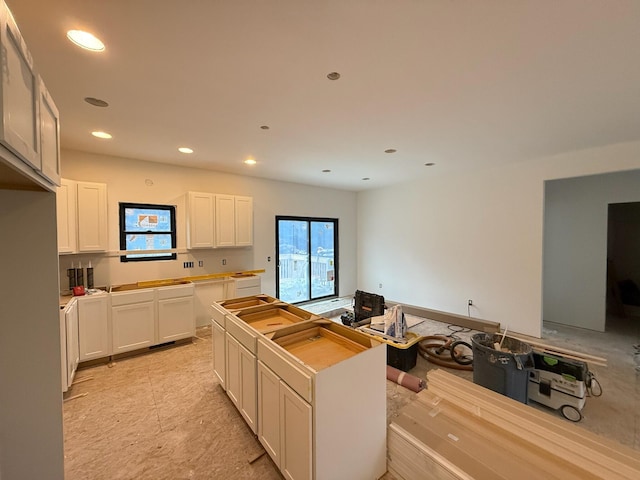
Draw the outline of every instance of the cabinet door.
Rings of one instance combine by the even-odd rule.
[[[253,201],[252,197],[247,197],[235,196],[235,246],[249,246],[253,245]]]
[[[150,346],[155,343],[155,334],[154,301],[135,303],[133,304],[112,306],[113,350],[114,354],[125,352]]]
[[[222,388],[226,391],[226,358],[225,354],[226,350],[225,345],[226,342],[225,337],[225,330],[214,321],[212,321],[213,351],[213,366],[214,372]]]
[[[279,405],[280,399],[280,379],[267,367],[262,362],[258,361],[257,371],[258,381],[258,439],[272,459],[276,465],[280,468],[280,409]]]
[[[38,79],[31,56],[12,16],[6,5],[3,1],[0,5],[0,45],[2,52],[1,85],[2,89],[0,115],[2,122],[0,130],[0,141],[23,160],[37,171],[41,171],[39,106],[38,87]]]
[[[40,119],[40,142],[41,164],[42,168],[41,172],[44,177],[56,185],[60,185],[60,157],[59,134],[59,115],[58,110],[43,81],[39,78],[39,97]]]
[[[77,248],[76,215],[76,183],[70,180],[62,179],[60,185],[57,189],[56,197],[58,244],[58,252],[62,254],[75,252]]]
[[[215,195],[215,247],[228,247],[235,246],[235,200],[233,195]]]
[[[179,339],[191,337],[195,335],[195,320],[194,313],[193,296],[184,297],[162,300],[158,300],[158,331],[159,335],[158,342],[162,343]]]
[[[106,251],[108,242],[107,221],[107,195],[106,184],[85,182],[77,182],[77,211],[78,251],[82,252],[93,251]]]
[[[79,339],[80,361],[82,361],[109,356],[111,353],[109,332],[108,311],[108,296],[87,296],[78,298],[78,329]]]
[[[240,382],[240,412],[254,434],[257,433],[257,423],[256,415],[257,411],[256,370],[257,366],[256,361],[256,357],[248,350],[244,346],[240,345],[239,354]]]
[[[79,325],[78,304],[76,303],[69,308],[65,314],[66,332],[66,337],[67,343],[66,347],[67,359],[67,387],[72,384],[80,358],[79,351],[79,342],[78,333]]]
[[[187,208],[188,212],[187,221],[187,248],[193,249],[198,248],[214,248],[214,203],[215,195],[208,193],[189,192],[187,199]]]
[[[310,480],[312,476],[312,407],[283,382],[280,381],[280,413],[281,457],[280,470],[285,478],[291,480]]]
[[[225,343],[226,351],[226,380],[227,388],[226,390],[228,395],[236,407],[239,409],[240,401],[240,390],[241,386],[240,379],[240,344],[235,338],[228,333],[226,333],[226,339]]]

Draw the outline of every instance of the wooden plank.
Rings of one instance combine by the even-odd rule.
[[[569,358],[589,363],[595,365],[606,367],[607,365],[607,358],[595,356],[592,355],[563,348],[542,343],[539,339],[521,334],[509,332],[508,335],[524,342],[532,346],[536,350],[545,353],[555,354]]]
[[[386,301],[387,306],[401,305],[404,313],[413,315],[431,320],[473,329],[481,332],[490,333],[500,333],[500,323],[446,312],[410,305],[390,301]]]
[[[428,387],[430,391],[514,434],[521,432],[542,448],[553,454],[558,451],[564,451],[568,458],[573,458],[577,465],[581,465],[602,478],[611,478],[615,475],[630,480],[640,478],[640,454],[615,442],[611,442],[581,428],[540,411],[445,372],[439,370],[428,373]]]

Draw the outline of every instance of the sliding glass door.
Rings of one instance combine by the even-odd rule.
[[[326,297],[337,296],[338,290],[337,267],[338,219],[276,216],[277,269],[276,296],[281,300],[288,303],[298,303]]]

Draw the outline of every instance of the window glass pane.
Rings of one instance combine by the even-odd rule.
[[[311,298],[318,298],[333,295],[335,290],[334,284],[335,280],[334,239],[334,226],[333,222],[314,222],[312,221],[310,225],[311,231]]]
[[[171,234],[126,234],[126,251],[130,250],[135,251],[171,249]],[[156,254],[159,255],[166,255],[166,253]]]
[[[125,232],[171,232],[171,219],[169,210],[142,208],[125,208]]]
[[[309,258],[308,221],[280,220],[278,224],[279,254],[279,298],[283,301],[289,303],[295,303],[309,300],[309,272],[308,266]]]

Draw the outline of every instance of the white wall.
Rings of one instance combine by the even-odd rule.
[[[82,261],[84,267],[90,259],[93,265],[96,286],[242,270],[265,269],[262,279],[263,293],[275,295],[275,215],[288,215],[330,217],[339,219],[340,246],[339,283],[340,295],[351,295],[356,289],[356,193],[214,172],[210,171],[64,150],[62,154],[62,176],[69,179],[107,183],[108,193],[109,250],[119,251],[118,224],[118,201],[148,203],[175,204],[177,209],[178,249],[178,261],[121,263],[116,254],[68,255],[60,256],[61,286],[68,286],[65,273],[71,262]],[[254,248],[186,251],[185,194],[189,191],[210,192],[252,196],[254,200]],[[192,269],[183,269],[183,261],[194,260],[196,267]],[[204,268],[197,268],[198,260],[204,260]],[[147,186],[146,179],[153,181],[153,186]],[[227,260],[226,267],[221,264],[222,258]]]
[[[63,480],[63,441],[58,282],[56,240],[56,218],[55,195],[49,192],[16,191],[0,190],[0,223],[2,230],[0,237],[0,262],[3,274],[0,278],[0,405],[0,477],[7,480],[20,479]]]
[[[640,201],[640,171],[625,172],[550,181],[546,185],[545,247],[544,266],[544,320],[601,331],[605,331],[608,215],[608,203],[618,203]]]
[[[632,142],[521,162],[490,169],[481,169],[465,172],[446,172],[446,165],[434,166],[425,178],[397,186],[363,192],[358,195],[358,288],[382,294],[389,300],[467,315],[467,299],[473,299],[472,316],[499,322],[513,331],[537,336],[541,335],[544,195],[544,180],[640,168],[640,142]]]

